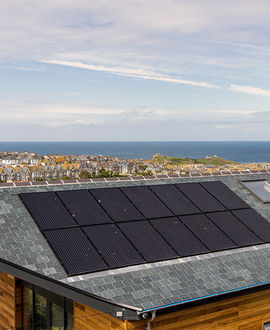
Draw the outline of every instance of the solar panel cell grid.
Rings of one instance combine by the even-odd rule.
[[[167,184],[165,185],[155,185],[149,186],[149,187],[165,204],[175,215],[182,215],[200,213],[202,212],[179,190],[173,185],[171,184]]]
[[[20,194],[20,196],[29,211],[40,228],[41,230],[62,228],[67,227],[77,226],[75,221],[58,198],[54,192],[43,192],[41,193],[30,193]]]
[[[220,228],[226,235],[240,247],[263,243],[252,231],[251,231],[237,218],[230,212],[226,211],[227,212],[222,212],[212,213],[208,214],[208,216],[214,224]]]
[[[72,215],[80,225],[86,225],[106,223],[112,223],[112,221],[106,213],[99,204],[87,190],[77,190],[75,191],[62,191],[57,193],[60,198]]]
[[[200,214],[201,215],[194,215],[181,217],[180,219],[198,238],[211,252],[222,250],[229,249],[237,247],[237,245],[233,242],[216,226],[204,215]]]
[[[115,222],[122,221],[140,220],[145,218],[142,215],[121,191],[119,188],[107,188],[103,189],[94,189],[90,190],[91,193],[102,206]]]
[[[231,212],[244,224],[258,236],[262,241],[266,242],[270,242],[270,223],[258,213],[253,209],[247,209],[243,210],[239,210],[233,211]]]
[[[233,210],[231,209],[235,209],[248,208],[249,207],[247,203],[246,203],[236,194],[223,183],[220,181],[216,181],[212,182],[204,182],[200,184],[210,193],[220,202],[228,209]]]
[[[146,218],[153,218],[173,216],[173,214],[158,198],[148,187],[142,186],[138,186],[136,187],[125,187],[121,189],[128,198]]]
[[[84,230],[90,239],[103,257],[111,268],[128,266],[135,264],[143,263],[145,261],[143,259],[123,234],[117,227],[116,225],[97,225],[99,226],[84,227]]]
[[[150,262],[163,260],[177,257],[177,253],[172,250],[168,244],[155,230],[147,221],[141,221],[139,222],[133,222],[119,223],[120,228],[135,247],[140,253],[147,262]]]
[[[172,248],[177,252],[180,257],[188,256],[210,252],[197,238],[190,230],[186,228],[184,224],[176,218],[165,218],[161,219],[151,220],[151,223],[155,228],[161,235],[163,237],[167,240]]]
[[[187,196],[202,212],[206,212],[219,211],[225,210],[224,206],[220,203],[211,195],[198,183],[182,183],[174,185]]]
[[[108,269],[108,267],[97,252],[93,246],[84,234],[80,228],[68,228],[66,229],[62,229],[49,231],[45,231],[44,234],[47,239],[58,257],[67,271],[69,275],[73,275],[88,272],[92,272],[101,270]]]

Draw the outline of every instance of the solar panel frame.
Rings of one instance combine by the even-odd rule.
[[[136,207],[145,217],[149,219],[153,218],[173,216],[173,214],[157,196],[146,186],[137,186],[133,187],[124,187],[120,188],[121,190]]]
[[[66,228],[64,229],[59,229],[55,230],[45,231],[43,233],[53,250],[67,272],[69,276],[98,271],[105,270],[109,268],[106,264],[102,259],[94,247],[80,228]]]
[[[178,255],[182,257],[195,255],[210,252],[197,237],[176,217],[172,218],[168,218],[156,219],[150,221],[154,227],[160,234],[178,254]]]
[[[241,198],[227,186],[222,182],[220,181],[213,181],[209,182],[201,182],[200,185],[216,198],[216,199],[228,209],[230,210],[235,209],[249,208],[249,205]]]
[[[174,185],[195,204],[202,212],[203,213],[207,212],[222,211],[226,210],[224,206],[216,199],[210,194],[198,183],[197,183],[191,182],[193,183],[179,183]]]
[[[144,260],[129,241],[115,224],[111,225],[107,224],[105,225],[101,225],[85,227],[83,229],[84,231],[107,263],[111,268],[115,268],[128,266],[137,264],[144,263]]]
[[[83,190],[77,190],[61,191],[57,192],[57,194],[66,207],[79,224],[80,225],[88,225],[106,223],[112,223],[112,220],[110,218],[100,205],[90,193],[86,190],[82,189]]]
[[[118,224],[119,227],[125,235],[134,246],[138,250],[145,260],[147,262],[160,261],[179,257],[178,255],[169,245],[158,233],[151,225],[148,221],[139,221],[135,222],[123,222]]]
[[[201,213],[201,212],[183,193],[172,184],[165,184],[163,185],[153,185],[149,186],[149,187],[168,208],[176,215],[183,215],[190,214]]]
[[[23,193],[19,194],[20,197],[35,221],[41,230],[73,227],[78,225],[74,219],[61,202],[57,195],[53,192],[42,192],[38,193]],[[54,221],[56,217],[57,221]]]
[[[251,209],[236,210],[231,212],[239,219],[239,220],[258,236],[262,241],[266,243],[270,242],[270,222],[268,221],[257,212],[254,209],[250,208]]]
[[[94,197],[98,202],[103,207],[113,220],[115,222],[126,221],[139,220],[143,220],[144,218],[143,216],[129,200],[119,188],[103,188],[99,189],[94,189],[88,190]]]
[[[183,216],[179,218],[193,233],[209,250],[211,252],[230,249],[238,247],[234,242],[233,242],[213,223],[211,221],[207,216],[203,214],[195,215]]]
[[[254,245],[263,243],[263,241],[250,230],[236,217],[229,211],[219,212],[207,214],[210,220],[218,227],[235,243],[240,247]]]

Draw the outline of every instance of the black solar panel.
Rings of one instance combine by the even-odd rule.
[[[260,238],[265,242],[270,242],[270,223],[258,213],[253,209],[247,209],[243,210],[238,210],[231,212],[239,219],[251,230]]]
[[[229,211],[224,212],[210,213],[208,216],[214,224],[218,226],[226,235],[240,247],[262,243],[262,241],[251,231],[237,218]]]
[[[162,185],[152,185],[148,187],[165,203],[165,205],[176,215],[185,215],[190,214],[201,213],[201,211],[179,190],[174,186],[175,185],[170,184]]]
[[[95,246],[111,268],[122,267],[135,264],[144,263],[143,259],[123,234],[117,227],[116,225],[99,225],[97,226],[85,227],[84,230]]]
[[[90,191],[100,204],[112,218],[115,222],[122,221],[139,220],[144,218],[140,213],[135,207],[121,191],[119,188],[107,188],[103,189],[94,189],[90,190]]]
[[[161,219],[151,220],[151,223],[155,228],[167,241],[174,250],[181,256],[189,256],[209,252],[209,251],[185,225],[175,217],[173,218],[165,218]]]
[[[167,243],[155,230],[147,221],[141,221],[137,222],[132,222],[120,223],[118,224],[120,228],[124,233],[127,237],[133,244],[147,262],[159,261],[172,258],[176,258],[177,256],[176,252],[173,251]]]
[[[108,188],[85,190],[73,190],[57,192],[27,193],[19,195],[52,247],[56,255],[67,271],[69,275],[86,273],[148,262],[152,262],[216,251],[257,244],[264,242],[270,242],[270,223],[252,209],[226,186],[220,182],[204,182],[200,183],[189,183],[113,188]]]
[[[215,251],[229,249],[237,247],[237,245],[231,241],[228,237],[203,214],[198,215],[194,215],[186,216],[181,217],[182,222],[190,229],[207,248],[211,251]]]
[[[173,216],[173,214],[158,198],[148,187],[142,186],[135,187],[125,187],[121,189],[124,193],[129,199],[146,218],[155,218]]]
[[[28,193],[20,194],[20,198],[21,198],[41,230],[50,229],[55,229],[59,228],[77,226],[75,221],[58,198],[54,192],[43,192],[41,193]]]
[[[198,183],[179,183],[181,184],[176,184],[176,187],[186,195],[202,212],[220,211],[225,210],[224,206],[220,203],[211,195]]]
[[[112,223],[112,221],[106,213],[99,204],[87,190],[75,190],[73,191],[65,191],[57,192],[58,195],[67,208],[80,225],[86,225],[106,223]]]
[[[228,209],[233,210],[231,209],[235,209],[248,208],[249,207],[247,203],[245,202],[236,194],[223,183],[220,181],[216,181],[212,182],[204,182],[200,184],[219,201]]]
[[[73,275],[88,272],[92,272],[107,269],[108,267],[105,263],[101,258],[98,253],[90,242],[80,228],[70,228],[66,229],[62,229],[43,232],[48,240],[54,251],[58,257],[65,268],[69,275]]]

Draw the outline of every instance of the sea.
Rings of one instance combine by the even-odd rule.
[[[146,159],[150,159],[154,154],[159,153],[163,155],[178,157],[201,158],[216,155],[223,158],[241,163],[266,162],[270,162],[270,141],[218,141],[164,141],[160,142],[156,141],[154,142],[0,142],[0,152],[6,151],[33,152],[42,155],[48,154],[75,155],[100,155],[113,156],[121,158]]]

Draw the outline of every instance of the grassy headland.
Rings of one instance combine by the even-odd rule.
[[[207,165],[222,166],[230,164],[237,164],[239,163],[229,160],[227,160],[217,156],[213,156],[209,157],[195,159],[191,158],[181,158],[166,156],[158,154],[157,154],[152,157],[151,161],[154,163],[159,164],[179,165],[190,164],[198,164]]]

